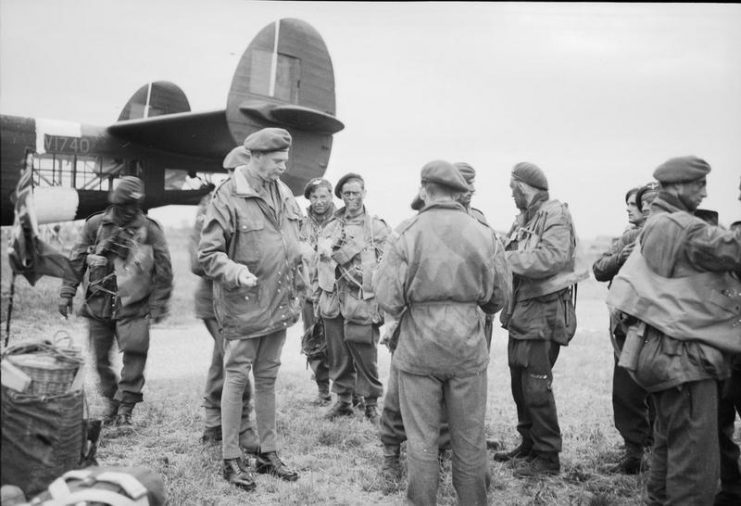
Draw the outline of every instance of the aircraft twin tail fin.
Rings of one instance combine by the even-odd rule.
[[[185,94],[178,86],[171,82],[165,81],[156,81],[144,85],[135,92],[124,107],[117,121],[154,117],[175,113],[188,112],[191,110],[188,100]]]
[[[167,153],[168,160],[181,155],[180,167],[221,170],[221,160],[227,152],[253,132],[266,127],[279,127],[287,129],[293,137],[288,169],[283,178],[295,194],[300,194],[308,180],[323,175],[327,168],[332,145],[332,136],[345,127],[335,116],[335,88],[333,67],[328,50],[319,32],[303,20],[285,18],[265,26],[251,42],[242,56],[233,78],[225,110],[192,114],[184,93],[174,84],[162,80],[138,89],[122,112],[118,122],[107,128],[108,133],[119,139],[144,147],[152,152]]]

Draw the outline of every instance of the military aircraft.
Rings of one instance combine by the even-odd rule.
[[[67,122],[2,115],[0,121],[2,145],[1,164],[1,225],[13,224],[13,206],[9,201],[24,171],[31,171],[38,224],[84,218],[107,205],[107,194],[117,177],[134,174],[144,180],[146,189],[145,208],[179,204],[196,204],[214,186],[206,184],[185,190],[181,184],[198,175],[222,172],[222,161],[226,153],[255,131],[265,127],[283,127],[291,133],[293,142],[288,168],[283,179],[297,195],[309,179],[323,175],[327,167],[334,135],[345,127],[335,116],[335,91],[333,67],[326,45],[318,32],[306,22],[296,19],[284,18],[264,27],[251,42],[243,54],[235,72],[224,111],[192,112],[186,96],[178,86],[166,81],[148,83],[133,94],[115,123],[103,127]]]

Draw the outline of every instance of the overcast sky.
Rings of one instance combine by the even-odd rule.
[[[194,111],[224,109],[232,76],[243,50],[262,27],[282,17],[297,17],[310,23],[322,34],[333,60],[337,94],[337,114],[347,127],[336,136],[327,176],[333,182],[349,170],[367,176],[368,209],[394,225],[412,213],[408,206],[419,185],[419,169],[428,161],[439,158],[472,163],[478,173],[474,206],[483,210],[495,228],[507,230],[516,212],[508,186],[510,169],[523,159],[538,164],[548,176],[552,197],[569,203],[580,236],[618,235],[627,224],[623,201],[626,189],[650,181],[654,167],[670,157],[691,154],[703,157],[712,165],[705,207],[719,210],[722,224],[741,219],[738,188],[741,171],[741,5],[689,4],[390,3],[314,2],[47,0],[0,0],[0,109],[2,113],[107,125],[114,121],[133,92],[150,80],[172,80],[184,90]],[[152,213],[164,221],[190,219],[189,210]]]

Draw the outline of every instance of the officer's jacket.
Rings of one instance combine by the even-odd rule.
[[[283,182],[277,181],[280,199],[278,209],[273,209],[269,203],[271,199],[261,179],[249,168],[239,167],[231,178],[222,183],[216,190],[206,213],[198,250],[198,258],[206,276],[214,279],[214,310],[225,339],[239,339],[263,336],[287,328],[298,320],[306,286],[301,265],[299,242],[299,227],[302,216],[301,211],[290,190]],[[240,273],[247,269],[259,279],[254,287],[239,286],[238,280]]]
[[[741,269],[741,233],[722,230],[692,216],[678,198],[661,191],[652,205],[652,211],[639,238],[640,247],[633,252],[613,284],[608,297],[608,304],[619,303],[615,295],[625,287],[618,280],[639,255],[654,275],[669,279],[667,283],[653,282],[650,288],[661,298],[692,297],[692,293],[669,293],[675,281],[690,284],[697,278],[703,280],[694,289],[708,292],[687,307],[696,313],[698,319],[706,319],[710,322],[718,321],[722,304],[734,309],[741,319],[741,294],[726,293],[725,287],[712,285],[722,281],[722,277],[707,276],[708,273],[723,273]],[[686,382],[710,379],[723,379],[729,375],[729,364],[719,346],[724,346],[720,340],[714,347],[706,337],[701,341],[700,333],[707,334],[706,330],[698,330],[698,335],[669,335],[650,325],[646,329],[644,344],[639,353],[635,379],[649,391],[661,391]],[[653,306],[648,299],[643,304],[635,297],[646,296],[642,292],[622,297],[625,303],[633,302],[630,311],[637,318],[656,316],[650,310]],[[733,341],[733,334],[741,341],[741,320],[734,326],[734,322],[728,322],[726,341]],[[669,324],[675,319],[681,322],[683,313],[667,320]],[[708,305],[702,304],[717,295],[718,300],[712,300]],[[640,290],[641,285],[633,285]]]
[[[484,332],[484,318],[479,308],[492,314],[507,304],[511,295],[511,273],[505,259],[503,247],[492,230],[467,214],[463,206],[455,202],[432,202],[398,230],[398,237],[392,240],[375,276],[374,287],[380,307],[395,319],[401,318],[398,345],[393,356],[394,363],[401,370],[415,374],[471,375],[485,370],[489,359]]]
[[[317,271],[318,308],[320,316],[324,318],[335,318],[340,315],[348,322],[366,325],[384,323],[373,294],[372,278],[384,253],[383,249],[391,232],[390,228],[382,219],[370,215],[365,209],[360,217],[353,219],[346,219],[344,206],[334,214],[334,218],[320,233],[319,259]]]
[[[113,206],[88,218],[83,227],[80,239],[70,253],[70,262],[77,275],[77,279],[64,279],[60,292],[61,297],[73,297],[82,281],[85,300],[79,311],[82,316],[100,320],[117,319],[144,316],[152,312],[165,313],[171,293],[173,277],[170,255],[164,234],[158,223],[141,213],[122,228],[115,223]],[[134,283],[147,286],[137,300],[122,302],[122,294],[119,289],[115,266],[121,263],[115,252],[117,248],[124,247],[135,254],[140,245],[151,249],[151,259],[146,263],[148,271],[139,273]],[[134,260],[124,267],[133,271],[140,267],[129,253],[128,259]],[[104,264],[95,265],[92,258],[99,258]]]
[[[512,304],[502,312],[500,318],[504,327],[509,330],[510,337],[515,339],[550,340],[566,346],[576,330],[576,318],[570,286],[589,276],[586,271],[577,270],[576,259],[576,235],[568,206],[556,200],[547,200],[547,193],[541,192],[526,211],[518,216],[509,233],[505,246],[507,259],[513,274],[513,293]]]

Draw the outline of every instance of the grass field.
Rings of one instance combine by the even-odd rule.
[[[288,505],[323,504],[339,505],[404,504],[405,479],[399,491],[385,491],[379,478],[383,452],[375,429],[360,415],[330,423],[321,418],[326,409],[311,404],[317,390],[300,352],[300,323],[289,330],[277,385],[280,456],[300,473],[300,480],[291,484],[258,474],[256,492],[244,493],[227,485],[220,475],[220,446],[204,446],[198,441],[203,428],[202,391],[211,351],[211,338],[192,312],[192,295],[196,279],[188,269],[187,230],[166,230],[174,265],[175,285],[169,319],[153,328],[144,399],[134,412],[135,433],[125,437],[104,431],[98,454],[102,465],[144,465],[163,476],[171,505],[199,504],[210,505],[265,504]],[[643,478],[610,474],[604,470],[619,457],[621,440],[612,423],[611,390],[612,354],[606,330],[605,287],[591,279],[580,285],[577,312],[579,327],[570,347],[563,349],[554,370],[554,388],[563,438],[562,471],[560,477],[522,480],[514,477],[510,466],[489,460],[489,469],[493,478],[488,497],[492,505],[634,505],[642,502]],[[56,311],[59,279],[42,278],[33,289],[24,279],[17,278],[10,343],[32,338],[52,338],[59,329],[70,333],[78,345],[86,347],[86,323],[81,317],[62,321]],[[487,430],[489,437],[500,440],[509,448],[517,444],[516,418],[506,359],[506,333],[495,327],[488,378]],[[2,244],[2,322],[4,338],[10,276],[6,253],[7,241],[4,229]],[[448,460],[440,482],[438,504],[456,504]],[[102,404],[95,388],[95,379],[88,368],[86,387],[92,416],[98,414]],[[388,374],[389,354],[383,347],[379,351],[379,366],[384,381]]]

